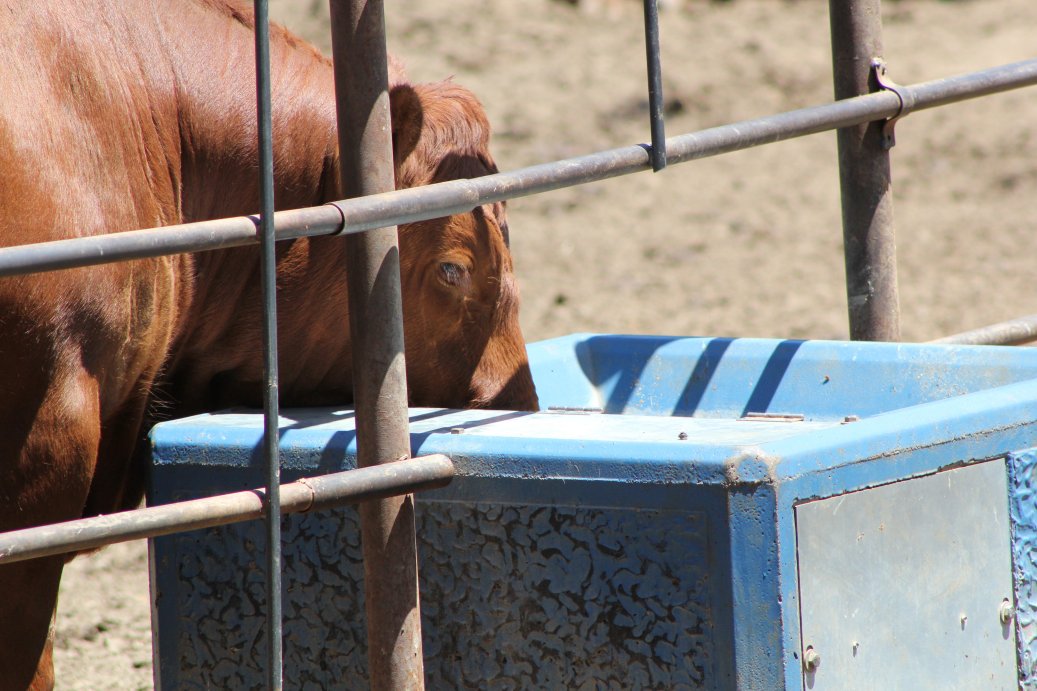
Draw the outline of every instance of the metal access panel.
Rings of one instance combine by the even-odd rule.
[[[798,557],[804,687],[813,691],[863,689],[962,689],[1017,689],[1016,645],[1012,615],[1013,590],[1005,460],[995,460],[799,505],[795,508]]]

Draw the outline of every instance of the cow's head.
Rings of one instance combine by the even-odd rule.
[[[537,410],[537,400],[518,318],[519,294],[512,267],[504,203],[480,206],[466,213],[399,226],[409,397],[413,405]],[[489,125],[482,107],[471,92],[449,81],[432,84],[395,86],[391,93],[396,185],[400,188],[492,174],[498,171],[488,150]]]

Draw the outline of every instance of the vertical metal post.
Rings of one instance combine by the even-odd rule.
[[[368,466],[404,459],[410,455],[404,353],[399,251],[395,226],[345,237],[347,259],[359,465]],[[384,14],[381,0],[330,0],[343,196],[348,198],[395,189],[392,150]],[[360,510],[365,574],[366,613],[368,624],[369,664],[372,690],[422,688],[424,683],[419,607],[413,494],[361,504]]]
[[[660,172],[667,164],[664,119],[664,102],[661,71],[659,22],[658,15],[658,0],[644,0],[644,17],[649,95],[649,103],[651,123],[651,159],[654,172]]]
[[[268,688],[277,691],[282,688],[282,630],[280,502],[279,419],[277,348],[275,239],[271,99],[268,4],[266,0],[255,0],[256,75],[261,219],[260,223],[263,308],[263,336],[265,381],[264,396],[264,431],[263,452],[267,467],[266,515],[267,537],[267,612],[268,654]]]
[[[892,220],[892,195],[889,150],[883,146],[882,122],[872,123],[840,129],[837,133],[850,335],[853,340],[898,341],[900,337],[895,238]],[[882,55],[881,0],[829,0],[835,98],[844,99],[869,93],[877,89],[871,66],[872,59]]]

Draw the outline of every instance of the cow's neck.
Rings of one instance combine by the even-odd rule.
[[[197,4],[194,15],[205,29],[192,27],[179,11],[176,25],[167,30],[177,33],[174,44],[181,54],[177,69],[177,97],[181,126],[183,185],[183,219],[189,221],[255,213],[258,209],[257,134],[254,39],[250,19],[241,17],[223,2],[208,0]],[[335,196],[336,154],[333,74],[329,62],[310,47],[275,26],[271,32],[272,95],[275,106],[274,130],[276,202],[277,208],[295,208],[319,204]],[[212,21],[215,14],[223,21]]]
[[[230,16],[214,30],[211,15],[204,23],[209,27],[203,33],[182,20],[168,31],[181,33],[184,40],[177,95],[181,122],[183,221],[253,214],[258,211],[257,135],[255,95],[254,38],[249,24]],[[195,254],[187,296],[188,308],[184,311],[166,370],[166,392],[173,397],[174,414],[231,404],[254,403],[262,375],[259,358],[259,289],[258,253],[252,248]],[[333,75],[330,63],[307,45],[297,42],[275,27],[271,39],[272,89],[274,116],[275,203],[278,209],[314,206],[337,197],[337,156]],[[317,372],[311,363],[319,360],[325,370],[348,346],[343,280],[344,262],[338,255],[341,243],[330,238],[279,244],[279,340],[282,352],[281,383],[283,393],[324,386],[324,371]],[[323,318],[342,322],[334,326],[313,323],[312,307],[323,302]],[[328,380],[326,387],[349,388],[348,371],[337,381]],[[319,351],[310,357],[308,347]]]

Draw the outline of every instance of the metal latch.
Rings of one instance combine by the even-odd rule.
[[[547,411],[551,413],[576,414],[600,414],[604,412],[602,408],[598,407],[581,407],[559,406],[548,406]]]
[[[801,422],[805,420],[805,415],[798,413],[782,413],[760,412],[746,412],[738,421],[756,421],[779,422]]]
[[[895,134],[894,129],[897,121],[910,113],[916,104],[913,94],[887,76],[887,65],[883,58],[877,57],[872,59],[871,68],[877,84],[881,89],[891,91],[896,94],[900,102],[900,106],[897,112],[884,122],[882,136],[882,145],[884,149],[891,149],[895,144]]]

